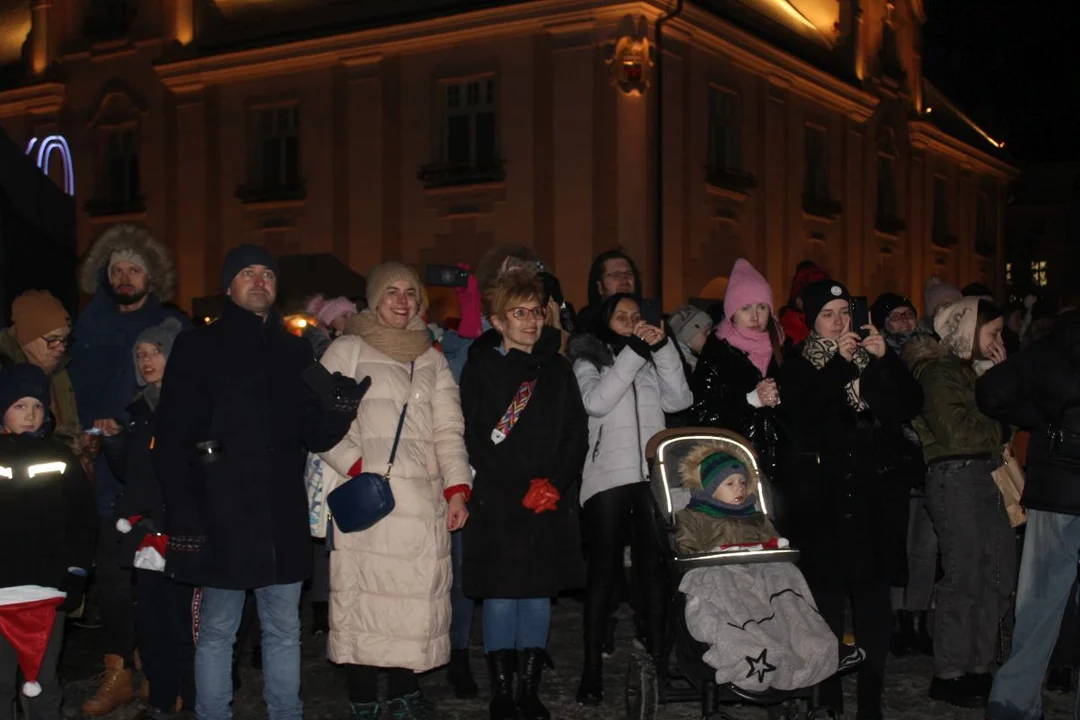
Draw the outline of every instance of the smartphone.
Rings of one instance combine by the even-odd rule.
[[[850,301],[850,311],[852,327],[852,331],[859,335],[859,337],[864,339],[869,336],[869,331],[863,327],[870,324],[869,306],[866,296],[853,296]]]
[[[447,287],[455,288],[458,287],[466,287],[468,283],[469,272],[458,267],[439,265],[429,265],[426,267],[425,284],[430,286]]]

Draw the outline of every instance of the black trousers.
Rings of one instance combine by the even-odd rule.
[[[198,596],[195,588],[175,581],[159,572],[136,569],[138,588],[138,623],[139,643],[144,672],[150,683],[149,703],[154,708],[171,712],[179,696],[185,709],[193,710],[195,706],[195,684],[194,667]]]
[[[857,698],[860,709],[867,710],[880,707],[882,689],[891,632],[891,614],[890,587],[887,579],[873,577],[873,570],[868,570],[862,577],[846,579],[838,578],[806,578],[820,612],[827,623],[842,642],[845,631],[845,611],[850,601],[856,644],[866,652],[867,658],[857,672],[858,687]],[[843,712],[843,696],[839,677],[834,676],[822,683],[820,690],[820,703],[838,712]]]
[[[603,491],[589,498],[582,509],[582,525],[587,537],[587,570],[584,609],[584,640],[586,665],[600,663],[606,622],[611,612],[613,596],[618,590],[623,572],[623,549],[628,526],[634,572],[631,577],[637,586],[637,611],[644,631],[646,648],[652,653],[659,652],[665,626],[667,589],[666,578],[656,528],[652,497],[648,483],[640,482]]]
[[[103,631],[103,650],[105,655],[118,655],[124,659],[125,667],[132,666],[135,646],[135,607],[133,587],[133,570],[120,566],[120,558],[116,543],[109,540],[116,537],[115,518],[100,516],[99,521],[99,531],[94,571],[98,602],[101,610]]]
[[[350,664],[345,665],[350,703],[369,703],[378,701],[378,681],[380,668],[372,666]],[[388,668],[388,688],[387,695],[388,699],[400,698],[419,691],[418,679],[416,673],[411,670],[402,668]]]

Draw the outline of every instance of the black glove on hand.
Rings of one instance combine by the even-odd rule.
[[[365,376],[362,380],[358,382],[335,371],[333,375],[334,386],[331,409],[338,412],[355,414],[362,399],[371,385],[371,380],[369,376]]]
[[[661,340],[654,344],[649,346],[651,352],[656,352],[665,346],[669,340],[668,336],[664,336]]]
[[[546,297],[555,301],[556,305],[561,307],[565,302],[565,298],[562,292],[560,283],[556,276],[549,272],[546,271],[538,273],[538,278],[542,281],[544,294]]]
[[[57,608],[57,612],[70,613],[78,609],[82,603],[87,583],[87,576],[78,574],[68,571],[61,584],[60,590],[66,593],[66,596]]]
[[[648,361],[651,361],[651,348],[645,341],[636,335],[631,335],[627,340],[627,346],[629,347],[635,352]]]

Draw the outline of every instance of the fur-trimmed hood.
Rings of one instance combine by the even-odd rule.
[[[701,464],[708,456],[717,453],[728,455],[723,448],[716,444],[702,442],[687,453],[682,460],[679,466],[679,472],[683,487],[691,491],[703,489],[700,470]],[[747,494],[757,496],[759,489],[759,480],[752,467],[739,458],[731,455],[732,459],[746,467]]]
[[[610,366],[614,364],[614,355],[609,347],[593,334],[583,333],[572,336],[569,340],[567,347],[567,357],[573,363],[579,360],[585,360],[592,364],[599,369]]]
[[[146,260],[149,291],[162,301],[171,299],[175,290],[176,280],[175,266],[168,250],[145,229],[127,224],[113,225],[95,240],[80,262],[78,277],[80,290],[88,295],[93,295],[103,286],[110,256],[116,251],[130,250]]]
[[[904,345],[900,357],[911,371],[915,372],[918,367],[930,361],[954,357],[948,348],[934,336],[921,336],[912,339]]]

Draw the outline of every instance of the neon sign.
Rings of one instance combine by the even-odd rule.
[[[51,155],[55,151],[59,151],[63,162],[64,180],[63,190],[70,196],[74,196],[75,192],[73,168],[70,148],[65,138],[59,135],[48,136],[39,144],[37,138],[32,138],[25,149],[28,156],[37,148],[36,166],[47,174]]]

